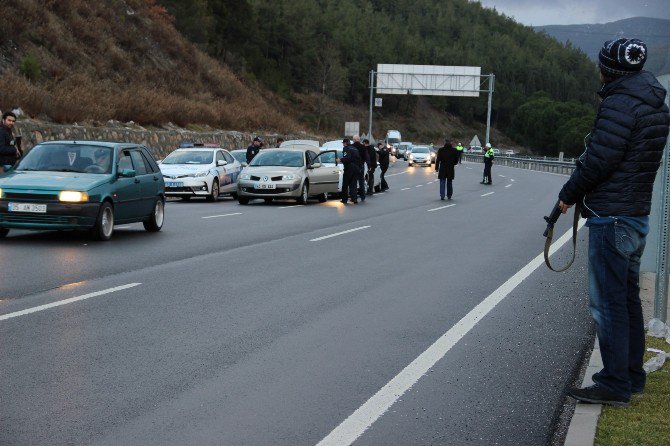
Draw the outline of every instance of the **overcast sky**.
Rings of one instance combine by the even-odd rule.
[[[670,19],[670,0],[547,0],[480,0],[482,6],[490,8],[494,7],[498,12],[506,15],[525,25],[532,26],[559,24],[579,24],[606,23],[632,17],[646,17]]]

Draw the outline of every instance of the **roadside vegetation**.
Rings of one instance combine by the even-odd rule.
[[[660,370],[650,373],[647,377],[647,383],[643,395],[633,395],[630,407],[623,409],[604,406],[598,425],[595,442],[595,446],[654,446],[670,444],[670,389],[670,366],[667,361]],[[647,336],[646,346],[659,349],[667,352],[670,347],[664,340]],[[648,352],[645,355],[645,362],[656,354]]]

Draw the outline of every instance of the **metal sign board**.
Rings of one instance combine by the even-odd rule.
[[[382,107],[382,98],[375,98],[375,107]]]
[[[344,135],[347,137],[352,137],[360,134],[360,123],[358,122],[345,122],[345,131]]]
[[[481,147],[481,143],[477,135],[476,134],[470,142],[469,146],[472,147]]]
[[[377,64],[377,94],[405,94],[443,96],[457,96],[478,97],[481,90],[481,67],[451,66],[416,65],[392,64]]]

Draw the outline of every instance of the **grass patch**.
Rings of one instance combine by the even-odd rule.
[[[670,444],[670,366],[667,360],[662,369],[648,375],[644,394],[633,396],[630,408],[616,408],[604,406],[598,425],[594,445],[599,446],[654,446]],[[665,340],[647,336],[646,346],[670,352],[670,346]],[[645,361],[653,357],[653,353],[645,352]]]

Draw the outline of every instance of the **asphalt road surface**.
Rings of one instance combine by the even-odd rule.
[[[111,242],[92,242],[82,233],[12,231],[0,244],[0,445],[84,444],[111,445],[544,445],[550,440],[565,399],[565,389],[574,383],[584,354],[593,340],[587,305],[585,243],[587,228],[580,229],[577,260],[568,273],[554,274],[541,263],[543,220],[567,177],[493,166],[494,186],[481,185],[482,164],[457,165],[454,200],[440,202],[434,169],[410,167],[399,161],[386,173],[391,189],[358,204],[277,202],[267,205],[260,200],[245,207],[230,199],[167,203],[164,231],[152,235],[136,224],[118,228]],[[572,244],[566,243],[552,258],[558,265],[568,260]],[[558,221],[556,238],[570,230],[571,217]]]

